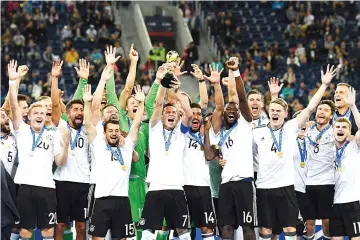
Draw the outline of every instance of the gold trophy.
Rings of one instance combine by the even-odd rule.
[[[173,73],[175,68],[180,62],[181,59],[179,55],[176,51],[169,51],[166,56],[166,60],[165,67],[167,71],[167,72],[164,77],[161,81],[161,85],[166,88],[172,88],[170,87],[172,80],[174,80],[174,73]]]

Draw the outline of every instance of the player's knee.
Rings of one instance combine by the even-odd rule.
[[[54,228],[43,228],[45,229],[41,229],[41,235],[42,235],[44,239],[50,237],[52,237],[53,239],[54,233]]]
[[[243,228],[243,234],[244,240],[254,240],[256,239],[255,232],[253,228],[246,226],[241,227]]]
[[[314,234],[315,225],[315,221],[313,220],[307,220],[306,223],[307,234],[306,235],[308,236]]]
[[[270,236],[267,238],[271,238],[272,234],[272,230],[267,228],[260,228],[260,233],[259,233],[262,238],[266,238],[265,237],[266,236]],[[265,236],[263,237],[261,236]]]
[[[232,226],[226,225],[222,227],[221,230],[221,238],[224,239],[233,239],[234,237],[234,227]]]
[[[33,231],[30,229],[21,229],[20,231],[20,235],[21,239],[30,239],[32,236]]]
[[[57,224],[56,225],[56,231],[58,232],[61,231],[59,232],[64,232],[66,228],[66,223],[59,223]]]
[[[201,227],[201,232],[202,234],[206,234],[213,233],[213,229],[211,228],[205,227]]]
[[[75,222],[75,227],[77,234],[84,234],[86,230],[86,226],[85,222]]]

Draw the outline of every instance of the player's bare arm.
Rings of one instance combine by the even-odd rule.
[[[62,71],[62,69],[63,61],[59,60],[56,60],[58,61],[53,62],[51,72],[51,79],[52,77],[51,84],[51,92],[52,112],[52,121],[55,126],[58,126],[62,112],[61,114],[61,108],[59,92],[58,87],[58,80],[61,75]]]
[[[93,96],[91,94],[91,85],[87,84],[89,85],[86,85],[83,91],[84,111],[84,119],[86,130],[88,137],[89,143],[92,143],[94,140],[96,136],[96,129],[92,121],[93,117],[92,116],[92,109],[91,104],[93,100]]]
[[[297,120],[299,129],[305,126],[305,125],[308,121],[313,111],[314,111],[321,100],[323,96],[333,77],[336,75],[337,69],[334,65],[330,67],[329,63],[327,66],[327,70],[325,74],[324,74],[322,69],[321,74],[321,79],[322,83],[320,87],[316,93],[312,98],[309,103],[307,107],[303,110],[301,112],[297,117]]]
[[[20,76],[20,75],[16,70],[17,65],[17,61],[13,60],[11,60],[8,65],[9,85],[9,93],[10,107],[13,114],[13,126],[14,130],[18,130],[22,121],[23,121],[21,110],[18,104],[17,98],[18,92],[17,94],[16,81]]]
[[[350,108],[354,118],[356,124],[358,128],[358,130],[355,135],[355,138],[354,138],[359,148],[360,146],[360,114],[358,109],[356,105],[356,90],[353,88],[349,88],[348,94],[346,98],[345,99],[346,104],[348,104]]]
[[[134,150],[132,153],[132,162],[138,162],[139,161],[139,157],[138,153]]]
[[[222,116],[224,109],[224,100],[222,90],[220,84],[220,77],[223,70],[222,68],[219,72],[218,65],[212,66],[210,63],[209,67],[211,75],[209,77],[205,75],[204,74],[204,78],[213,84],[214,84],[215,96],[215,109],[211,120],[212,122],[213,130],[216,135],[221,128],[222,126]]]
[[[177,95],[176,95],[179,102],[180,102],[181,108],[182,109],[184,113],[182,116],[181,121],[184,126],[189,127],[191,123],[191,120],[193,115],[192,110],[189,104],[187,97],[179,92],[177,92]]]
[[[211,119],[208,119],[204,125],[204,150],[205,158],[207,161],[211,161],[212,160],[219,155],[219,150],[215,149],[215,147],[211,145],[210,141],[209,132],[209,131],[211,127]]]
[[[138,52],[134,49],[134,44],[131,44],[129,55],[130,62],[130,66],[128,76],[127,75],[125,86],[119,98],[120,107],[125,111],[128,98],[131,96],[132,90],[134,86],[136,73],[136,68],[139,57],[139,56]],[[115,55],[115,51],[113,51],[114,53],[114,57]]]
[[[133,123],[131,126],[129,133],[132,140],[134,144],[136,144],[138,136],[139,128],[140,128],[143,115],[145,107],[144,104],[145,99],[145,95],[141,88],[141,86],[137,85],[139,86],[135,86],[135,100],[139,102],[139,105],[134,118]]]
[[[150,124],[151,128],[155,126],[161,118],[162,113],[162,109],[164,98],[166,93],[166,89],[162,86],[160,84],[159,88],[155,103],[155,106],[153,114],[150,119]]]
[[[221,79],[223,80],[222,81],[223,85],[227,87],[228,88],[229,102],[234,102],[238,104],[239,106],[239,101],[238,96],[236,90],[236,83],[234,78],[225,77]]]
[[[200,68],[195,64],[190,65],[193,67],[194,71],[195,72],[190,72],[199,82],[200,103],[200,105],[202,109],[206,109],[208,104],[208,96],[207,89],[202,71],[201,72]]]
[[[113,66],[111,65],[107,65],[103,70],[100,81],[99,82],[95,92],[94,95],[91,105],[92,117],[92,122],[95,126],[100,120],[101,114],[100,110],[101,108],[101,101],[103,97],[103,94],[106,83],[113,73]]]
[[[252,121],[252,117],[250,109],[247,101],[245,92],[244,83],[242,79],[241,78],[239,70],[239,59],[234,57],[229,59],[230,60],[226,62],[226,65],[229,70],[229,78],[235,78],[236,84],[236,90],[238,95],[239,103],[239,108],[242,115],[247,122],[251,122]]]

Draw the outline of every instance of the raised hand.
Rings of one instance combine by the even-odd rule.
[[[330,67],[329,63],[327,66],[327,70],[325,74],[324,73],[322,69],[321,72],[321,78],[322,84],[329,85],[332,79],[336,74],[337,73],[337,69],[333,64],[330,69]]]
[[[91,86],[92,85],[88,84],[84,87],[83,92],[83,98],[84,102],[91,102],[93,98],[92,94],[91,93]]]
[[[105,58],[107,65],[111,65],[116,63],[115,62],[122,56],[115,57],[116,47],[113,48],[111,45],[109,48],[108,46],[104,53],[105,57]]]
[[[62,127],[59,129],[63,138],[64,142],[64,144],[67,144],[67,146],[70,142],[70,132],[68,128],[66,127]]]
[[[355,105],[356,99],[356,90],[352,87],[350,87],[348,91],[348,93],[344,100],[346,104],[348,104],[350,107]]]
[[[161,80],[162,80],[167,72],[167,71],[164,64],[162,64],[158,69],[156,73],[156,79]]]
[[[234,71],[238,70],[239,68],[239,59],[236,57],[231,57],[225,64],[228,69]]]
[[[180,64],[176,64],[175,68],[174,66],[174,70],[173,72],[176,77],[182,76],[183,74],[187,73],[187,71],[181,72],[181,68],[183,67],[184,63],[184,62],[183,60]]]
[[[9,79],[10,81],[15,80],[20,77],[20,74],[16,71],[17,65],[17,61],[13,60],[10,60],[9,64],[8,65],[8,73]]]
[[[129,57],[130,61],[135,62],[137,62],[139,58],[139,54],[138,53],[134,48],[134,44],[131,44],[129,55]]]
[[[203,74],[199,67],[195,64],[191,64],[192,68],[193,66],[194,72],[189,72],[198,80],[203,80]]]
[[[140,85],[136,85],[138,86],[134,86],[135,95],[135,99],[139,102],[140,102],[140,103],[145,101],[145,95]]]
[[[88,79],[89,73],[90,65],[89,61],[88,64],[85,59],[79,59],[79,68],[80,68],[79,70],[76,66],[75,69],[79,77],[83,79]]]
[[[216,66],[212,67],[212,64],[210,64],[209,67],[211,75],[209,77],[205,75],[204,74],[204,78],[212,83],[219,83],[220,81],[220,76],[224,69],[221,69],[219,72],[218,65],[217,63]]]
[[[229,83],[229,78],[228,77],[224,77],[223,79],[222,77],[222,84],[227,87],[228,87]]]
[[[278,94],[281,90],[283,86],[283,82],[279,87],[279,78],[272,77],[268,82],[268,84],[271,95],[278,95]]]
[[[58,78],[60,77],[62,73],[62,69],[63,61],[59,60],[55,60],[57,61],[54,61],[52,65],[51,76],[54,77]]]
[[[171,81],[171,84],[168,85],[175,90],[176,93],[179,89],[181,84],[181,83],[179,79],[178,80],[177,76],[174,75],[174,80]]]
[[[113,72],[113,67],[109,65],[107,65],[103,70],[101,77],[101,81],[108,81],[108,80],[111,76],[111,75]]]
[[[20,65],[18,68],[18,72],[22,78],[23,77],[27,74],[27,73],[29,69],[26,65]]]

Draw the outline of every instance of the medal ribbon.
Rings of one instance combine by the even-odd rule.
[[[307,156],[306,145],[305,138],[303,139],[303,143],[304,147],[302,150],[301,145],[298,137],[297,139],[296,139],[299,151],[300,152],[301,162],[305,162],[306,158],[307,160]]]
[[[170,145],[171,145],[171,141],[174,129],[170,131],[170,133],[168,139],[166,139],[166,132],[164,128],[163,130],[163,135],[165,143],[165,150],[168,151],[169,151]]]
[[[190,131],[189,132],[190,136],[197,142],[202,146],[204,145],[202,140],[202,136],[201,136],[199,131],[197,135]]]
[[[338,166],[338,168],[341,168],[342,156],[344,152],[345,149],[349,143],[349,141],[347,141],[342,147],[341,149],[336,148],[336,159]]]
[[[121,151],[119,145],[117,147],[117,151],[114,151],[111,146],[107,143],[106,144],[106,145],[108,149],[119,162],[123,167],[124,163]]]
[[[78,128],[74,141],[72,141],[72,130],[69,124],[67,124],[67,126],[70,132],[70,146],[71,150],[74,150],[76,146],[76,144],[80,135],[82,128],[82,126],[79,130]]]
[[[308,135],[307,137],[309,140],[311,144],[311,145],[316,146],[324,133],[331,127],[330,123],[328,126],[321,130],[317,136],[316,137],[314,142]],[[316,124],[314,124],[311,128],[311,130],[315,128],[316,126]]]
[[[259,115],[258,123],[258,127],[261,126],[261,117]]]
[[[226,139],[230,134],[234,128],[238,125],[237,121],[233,126],[231,126],[229,130],[225,133],[225,136],[224,134],[225,128],[223,127],[220,131],[220,140],[218,145],[219,145],[220,148],[224,143]]]
[[[38,144],[45,129],[45,127],[42,128],[37,138],[35,140],[35,133],[31,127],[30,128],[32,135],[32,140],[33,138],[32,145],[32,151],[33,153],[35,149]]]
[[[279,143],[277,140],[274,133],[273,129],[270,126],[269,129],[270,130],[273,141],[278,151],[279,152],[283,152],[281,151],[282,149],[282,138],[283,128],[280,129],[279,138]]]

